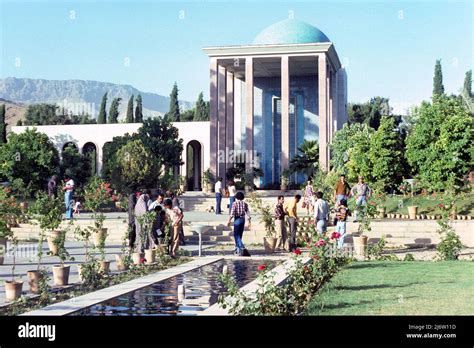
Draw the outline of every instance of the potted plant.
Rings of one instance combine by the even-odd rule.
[[[386,194],[382,191],[376,191],[372,199],[376,204],[377,216],[380,220],[381,219],[385,218],[386,212],[386,202],[387,198]]]
[[[288,169],[284,169],[281,175],[281,185],[280,187],[281,191],[286,192],[288,188],[289,180],[289,171]]]
[[[22,291],[23,281],[15,279],[16,256],[16,252],[18,241],[14,236],[10,236],[9,238],[13,246],[12,251],[13,258],[12,269],[12,277],[11,281],[5,281],[5,296],[7,301],[13,301],[17,299],[21,296]]]
[[[364,234],[371,231],[371,225],[372,219],[377,213],[376,209],[376,205],[374,201],[370,201],[368,204],[364,205],[358,207],[358,215],[357,215],[360,220],[358,228],[357,235],[353,235],[353,240],[354,252],[356,256],[362,257],[366,258],[367,252],[368,236]]]
[[[85,187],[85,207],[93,212],[94,230],[92,234],[94,247],[98,247],[107,238],[107,228],[103,227],[105,216],[100,210],[101,206],[105,205],[111,201],[111,191],[110,184],[97,177],[93,177]]]
[[[140,239],[144,253],[134,253],[134,262],[140,255],[140,259],[145,258],[147,264],[151,264],[155,261],[156,251],[153,247],[152,232],[153,226],[156,219],[156,212],[150,211],[136,218],[140,227]]]
[[[121,253],[122,254],[115,254],[116,263],[118,271],[123,271],[128,269],[131,263],[131,259],[128,247],[127,247],[130,230],[130,225],[125,231],[125,232],[122,238]]]
[[[211,193],[213,189],[212,183],[213,184],[215,180],[215,177],[209,167],[206,171],[203,172],[204,192],[209,193]]]
[[[70,256],[65,246],[65,239],[66,233],[61,233],[54,241],[57,247],[57,254],[54,256],[58,256],[60,263],[59,265],[53,265],[52,267],[53,275],[53,279],[54,285],[63,286],[68,284],[69,277],[70,271],[70,265],[65,265],[65,261],[69,260],[70,261],[74,261],[74,258]]]
[[[265,226],[266,235],[263,240],[264,247],[266,252],[273,253],[275,250],[277,241],[275,228],[274,217],[272,213],[272,209],[270,205],[263,204],[263,200],[254,192],[251,192],[248,197],[248,201],[251,206],[260,216],[260,220]]]

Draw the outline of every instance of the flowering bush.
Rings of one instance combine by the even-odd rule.
[[[14,220],[21,215],[21,210],[15,198],[11,194],[11,188],[4,188],[0,190],[0,238],[7,238],[13,235],[12,234],[11,228]]]
[[[296,315],[304,311],[311,300],[323,283],[335,274],[341,266],[348,262],[348,258],[338,253],[335,243],[331,243],[327,237],[321,237],[318,242],[312,245],[309,252],[309,258],[304,258],[300,249],[296,249],[291,260],[292,264],[287,271],[287,280],[283,286],[276,286],[274,282],[275,273],[267,270],[265,265],[259,265],[258,287],[254,294],[239,289],[234,279],[228,274],[219,276],[229,292],[219,296],[218,303],[231,314],[236,315]]]

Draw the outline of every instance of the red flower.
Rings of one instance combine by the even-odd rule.
[[[113,200],[114,202],[118,200],[118,197],[116,195],[112,195],[111,200],[112,198],[112,202]]]
[[[302,252],[301,251],[299,248],[296,248],[293,252],[297,255],[301,255]]]
[[[326,244],[325,240],[321,239],[315,244],[316,247],[320,247],[326,245]]]
[[[341,235],[339,234],[341,233],[335,232],[332,233],[330,238],[333,240],[335,239],[339,239]]]
[[[304,271],[307,272],[309,271],[309,268],[306,266],[304,266]]]
[[[316,260],[317,260],[321,259],[316,255],[315,254],[312,258]]]
[[[140,261],[140,263],[145,263],[146,261],[146,259],[145,258],[141,258]]]
[[[258,271],[264,271],[266,269],[266,265],[264,264],[262,264],[258,266]]]

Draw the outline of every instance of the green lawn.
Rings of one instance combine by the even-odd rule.
[[[425,196],[417,195],[413,197],[398,195],[393,197],[389,197],[386,202],[387,213],[393,213],[408,214],[407,206],[418,205],[418,214],[441,214],[441,210],[437,206],[441,201],[441,200],[431,196]],[[458,196],[456,204],[457,204],[457,213],[461,215],[474,215],[474,194],[470,193]],[[399,208],[399,203],[403,202],[403,208]]]
[[[407,262],[375,261],[371,262],[355,262],[346,267],[325,284],[308,307],[307,315],[474,315],[474,262],[466,261],[428,262],[419,261]]]

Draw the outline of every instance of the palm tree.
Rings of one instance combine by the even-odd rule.
[[[309,177],[314,175],[318,167],[319,155],[319,146],[317,141],[312,141],[304,140],[300,147],[298,149],[299,153],[292,158],[290,162],[290,168],[289,166],[290,173],[303,173]]]

